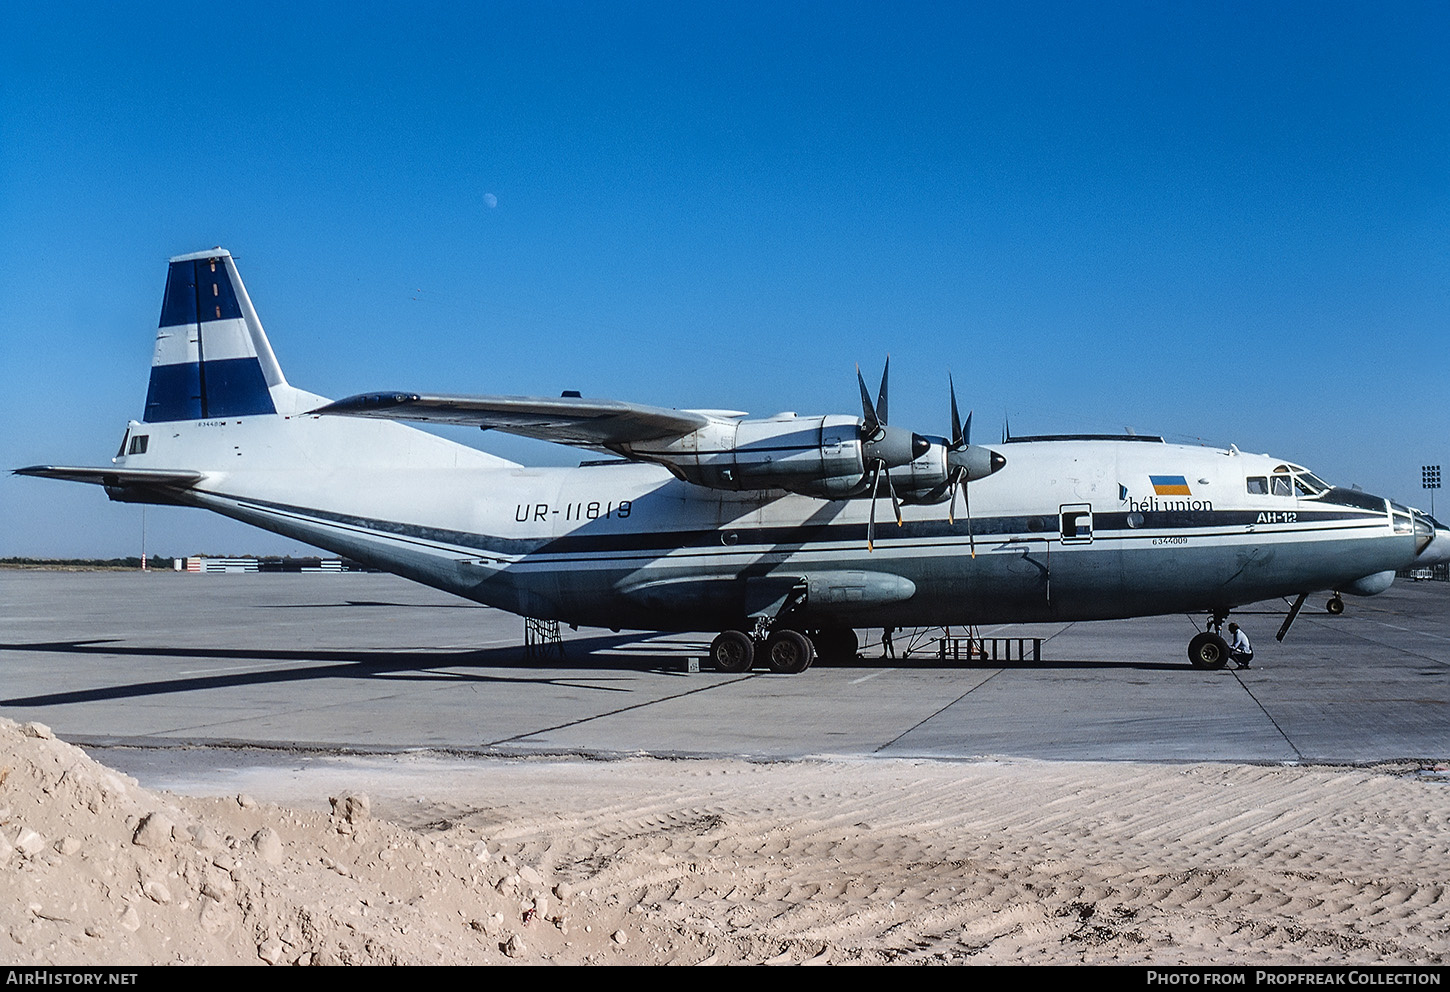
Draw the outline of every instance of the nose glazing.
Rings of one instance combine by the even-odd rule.
[[[1423,567],[1450,562],[1450,529],[1422,511],[1415,510],[1413,514],[1416,554],[1415,567]]]

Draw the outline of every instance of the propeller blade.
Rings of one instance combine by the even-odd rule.
[[[881,423],[886,424],[889,420],[887,410],[888,394],[889,354],[883,368],[883,373],[876,406],[877,415]]]
[[[958,448],[965,444],[962,424],[960,419],[957,401],[954,388],[954,383],[949,372],[949,384],[951,415],[951,438],[950,447],[954,449]]]
[[[970,505],[969,488],[964,482],[963,487],[968,529],[969,543],[971,558],[975,560],[975,546]]]
[[[869,393],[865,384],[858,364],[856,368],[862,404],[864,425],[863,430],[863,436],[869,437],[875,434],[881,425],[884,418],[878,417],[877,410],[872,404]]]
[[[904,525],[900,502],[895,491],[889,475],[889,470],[884,470],[889,494],[891,498],[896,520],[899,527]]]
[[[953,384],[949,375],[949,385],[951,396],[951,426],[952,430],[950,450],[960,450],[970,445],[970,440],[973,411],[969,411],[965,424],[961,421]]]
[[[873,472],[867,534],[868,554],[873,550],[874,538],[874,523],[877,498],[879,490],[879,479],[883,463],[878,461]]]

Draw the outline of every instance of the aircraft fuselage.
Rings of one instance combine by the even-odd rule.
[[[397,424],[299,416],[166,425],[144,454],[117,459],[118,468],[196,465],[187,448],[234,451],[238,467],[215,470],[181,499],[501,609],[580,625],[668,630],[720,630],[772,604],[780,587],[819,575],[825,584],[802,606],[801,622],[859,627],[1082,620],[1228,608],[1271,597],[1342,587],[1366,575],[1404,567],[1416,558],[1417,527],[1412,512],[1366,494],[1331,488],[1309,496],[1294,484],[1300,470],[1273,457],[1143,440],[1035,440],[1000,445],[1013,471],[971,484],[971,514],[949,524],[943,504],[905,506],[903,526],[880,525],[873,551],[865,546],[869,499],[825,500],[774,491],[726,492],[680,482],[659,466],[622,462],[573,468],[531,468],[491,463],[476,451]],[[402,441],[410,447],[409,464],[336,464],[319,476],[309,469],[307,451],[397,452]],[[276,467],[278,451],[302,452],[295,465]],[[243,468],[253,453],[270,455],[266,468]],[[132,435],[155,426],[133,423]]]

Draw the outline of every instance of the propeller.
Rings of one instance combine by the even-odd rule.
[[[903,524],[900,502],[890,478],[890,468],[909,464],[928,450],[931,445],[924,437],[905,429],[891,427],[887,424],[889,365],[888,355],[876,401],[873,405],[858,364],[856,369],[862,403],[863,421],[860,431],[863,461],[871,467],[870,506],[867,534],[868,552],[873,550],[876,503],[879,497],[880,483],[884,477],[899,527]]]
[[[971,557],[975,558],[975,546],[970,507],[969,482],[975,478],[982,478],[997,471],[1005,465],[1005,458],[995,451],[971,445],[970,440],[972,414],[970,410],[965,424],[961,421],[952,378],[949,373],[952,433],[947,452],[947,477],[950,494],[948,514],[949,523],[954,523],[956,496],[959,487],[964,499]]]
[[[949,372],[949,384],[952,432],[947,454],[948,474],[948,483],[950,494],[948,513],[949,524],[954,524],[956,498],[959,487],[963,491],[971,556],[975,559],[975,547],[970,508],[970,497],[964,482],[967,472],[967,468],[962,458],[956,456],[970,446],[970,438],[972,411],[969,411],[965,426],[961,420],[954,388],[954,382]]]

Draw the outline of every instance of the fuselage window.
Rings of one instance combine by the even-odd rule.
[[[1257,477],[1247,477],[1247,493],[1255,495],[1263,495],[1268,494],[1268,482],[1267,477],[1259,476]]]

